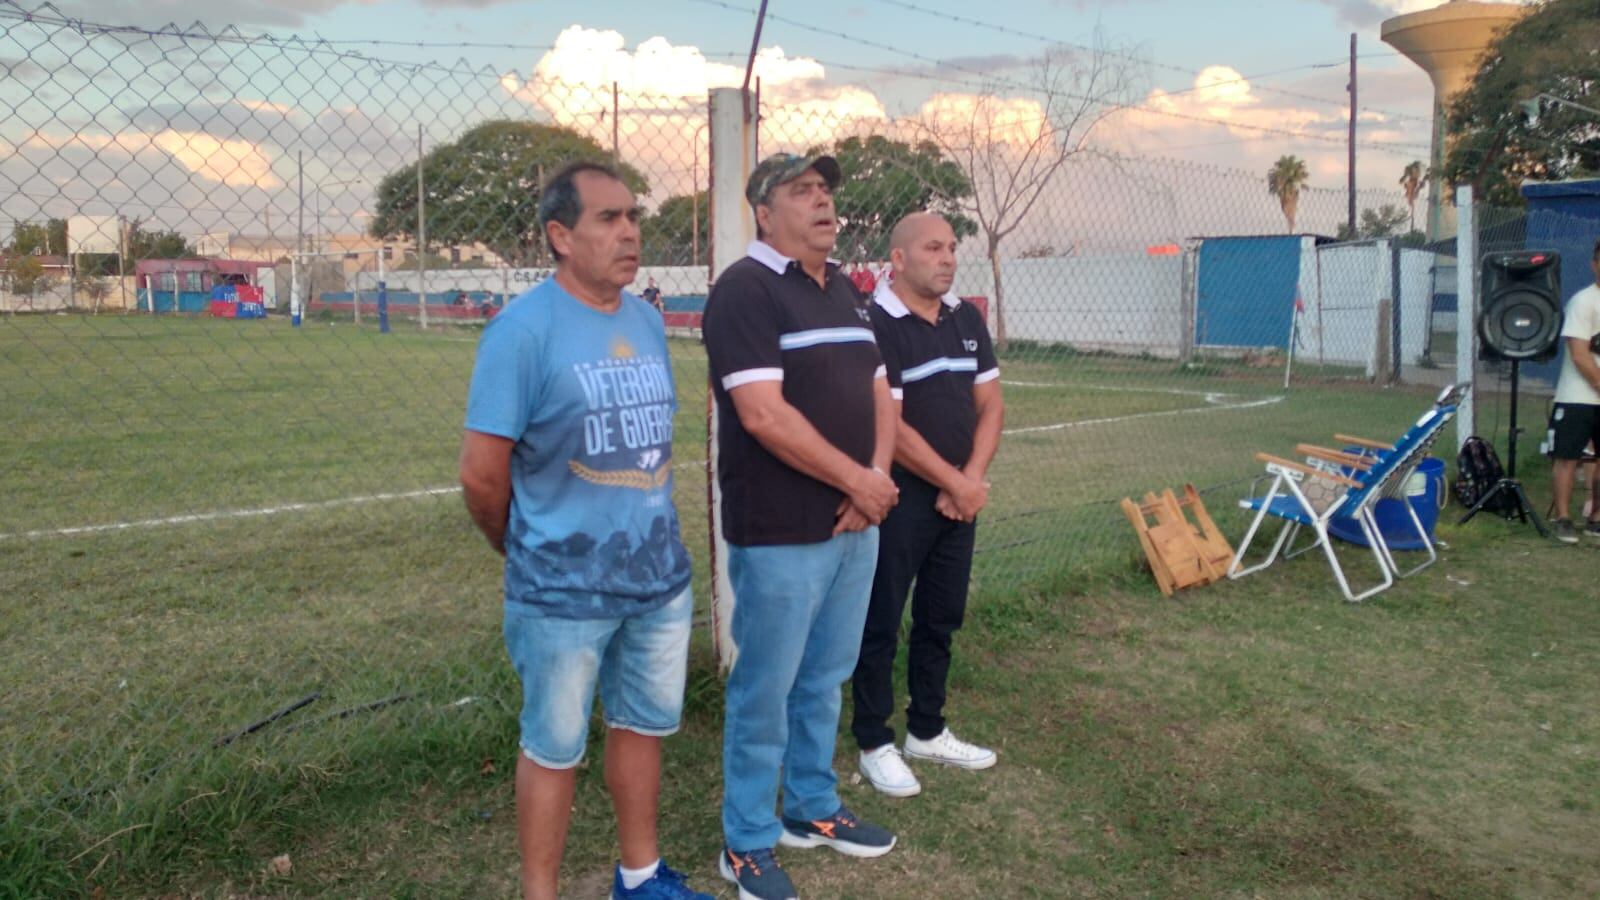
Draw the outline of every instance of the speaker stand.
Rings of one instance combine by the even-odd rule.
[[[1508,520],[1514,517],[1524,523],[1531,522],[1541,537],[1548,538],[1549,534],[1521,484],[1516,478],[1517,441],[1522,430],[1518,425],[1518,402],[1520,361],[1512,358],[1510,384],[1511,388],[1509,441],[1506,474],[1459,519],[1458,524],[1465,524],[1497,497],[1505,494],[1514,509],[1503,510],[1500,515]]]

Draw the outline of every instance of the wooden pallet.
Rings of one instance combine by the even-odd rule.
[[[1225,578],[1234,551],[1215,525],[1193,485],[1185,484],[1181,501],[1170,488],[1158,495],[1147,492],[1141,505],[1128,498],[1121,500],[1121,507],[1134,527],[1162,593],[1170,597],[1179,589],[1211,583]],[[1196,520],[1193,525],[1185,515],[1186,508]]]

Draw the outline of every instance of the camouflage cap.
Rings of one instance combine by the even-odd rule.
[[[753,207],[764,201],[772,189],[796,178],[813,168],[821,175],[831,190],[837,189],[842,180],[842,174],[839,164],[833,157],[826,155],[804,156],[784,153],[772,155],[763,160],[752,172],[747,182],[746,193],[747,199]]]

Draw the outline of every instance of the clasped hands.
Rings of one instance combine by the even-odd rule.
[[[898,500],[899,492],[892,479],[877,468],[863,468],[840,503],[836,513],[835,535],[861,530],[879,524]],[[961,472],[958,482],[939,491],[934,508],[941,514],[953,520],[971,522],[988,503],[990,482]]]

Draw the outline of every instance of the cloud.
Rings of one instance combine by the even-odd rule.
[[[119,154],[136,159],[153,148],[160,151],[184,169],[208,181],[236,188],[249,187],[268,190],[282,186],[283,182],[271,171],[271,158],[257,145],[244,140],[218,138],[202,132],[165,129],[157,132],[87,133],[60,134],[48,131],[35,132],[24,144],[24,148],[59,155],[64,151],[90,151],[95,161],[110,169],[109,157]]]
[[[697,47],[674,45],[664,37],[651,37],[629,52],[622,34],[613,30],[600,30],[574,25],[564,29],[534,68],[530,84],[604,92],[608,100],[614,82],[622,93],[638,97],[683,99],[700,102],[711,87],[738,86],[743,80],[743,66],[708,60]],[[754,75],[761,78],[764,86],[777,86],[799,82],[822,82],[826,74],[822,64],[813,59],[788,57],[780,46],[760,48],[755,61]]]
[[[984,96],[962,93],[937,93],[924,102],[918,112],[917,118],[939,132],[948,135],[963,135],[987,142],[996,140],[1022,147],[1039,139],[1047,127],[1048,121],[1044,108],[1039,102],[1031,99]]]
[[[1344,23],[1362,28],[1373,27],[1388,18],[1398,15],[1421,11],[1439,6],[1442,0],[1317,0],[1322,4],[1333,9]],[[1534,0],[1508,0],[1513,3],[1529,4]]]
[[[3,71],[8,78],[29,78],[41,76],[47,73],[44,69],[31,60],[24,58],[19,59],[0,57],[0,71]]]
[[[1244,140],[1262,137],[1264,128],[1336,136],[1346,123],[1347,113],[1334,106],[1316,106],[1304,101],[1259,95],[1251,83],[1232,67],[1212,64],[1199,71],[1189,88],[1178,92],[1155,88],[1137,105],[1113,114],[1102,127],[1101,136],[1127,152],[1160,152],[1165,148],[1229,138]],[[1280,148],[1285,141],[1273,142]]]
[[[271,160],[255,144],[235,139],[220,139],[204,133],[166,130],[151,137],[152,144],[172,156],[178,163],[201,177],[233,187],[253,187],[264,189],[279,187],[283,183],[271,172]]]
[[[283,117],[288,117],[294,112],[294,108],[288,105],[265,100],[255,100],[243,98],[239,98],[234,101],[240,106],[253,112],[264,113],[274,113]]]
[[[298,26],[304,24],[308,17],[325,13],[343,5],[374,5],[378,0],[66,0],[55,5],[68,15],[94,22],[151,26],[173,23],[205,22],[217,29],[229,24],[240,25]]]
[[[619,139],[628,162],[644,170],[653,185],[666,187],[657,196],[689,192],[686,168],[706,158],[705,114],[708,92],[715,87],[738,87],[744,79],[744,66],[707,59],[697,47],[674,44],[662,37],[651,37],[630,50],[621,32],[573,26],[564,29],[526,77],[507,72],[499,83],[508,94],[542,111],[551,121],[585,133],[604,145],[611,144],[613,91],[615,85]],[[762,107],[761,152],[807,147],[870,123],[885,123],[889,118],[881,101],[870,91],[859,86],[827,83],[825,65],[811,58],[790,56],[779,46],[759,49],[752,76],[760,79]]]

